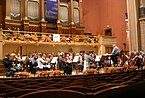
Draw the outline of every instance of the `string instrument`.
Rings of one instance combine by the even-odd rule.
[[[119,58],[121,59],[121,64],[119,65],[123,66],[125,62],[129,59],[125,54],[121,54]]]

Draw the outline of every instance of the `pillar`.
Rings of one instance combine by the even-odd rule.
[[[145,19],[141,20],[140,21],[140,34],[141,40],[140,38],[141,42],[141,50],[145,50]]]
[[[39,0],[40,4],[40,18],[41,22],[40,20],[40,26],[41,32],[46,32],[46,26],[47,22],[45,20],[44,8],[45,4],[44,6],[45,2],[44,0]]]
[[[5,29],[7,29],[11,27],[11,25],[7,23],[10,21],[10,0],[6,0],[5,3],[6,1],[6,11],[5,24]]]
[[[128,19],[128,23],[129,37],[129,51],[135,51],[133,50],[139,51],[140,50],[139,45],[140,47],[139,42],[139,29],[138,25],[139,27],[138,18],[138,12],[136,0],[127,0],[127,7]]]
[[[6,15],[5,20],[10,20],[10,0],[6,0]]]
[[[145,48],[145,43],[144,45],[145,42],[145,38],[144,40],[145,36],[145,32],[144,34],[145,30],[145,27],[144,29],[145,25],[145,0],[140,0],[139,5],[139,12],[140,10],[139,17],[140,31],[140,36],[141,46],[141,50],[144,50]]]
[[[62,25],[60,21],[60,0],[58,0],[58,15],[57,28],[57,32],[58,34],[62,34]]]
[[[79,4],[80,16],[80,26],[83,27],[83,11],[82,4],[82,0],[79,0]]]
[[[70,7],[70,34],[76,34],[75,31],[74,16],[74,11],[73,0],[70,0],[70,5],[69,3]]]
[[[22,10],[23,14],[22,13],[23,17],[22,15],[23,25],[23,30],[25,31],[29,31],[29,26],[28,13],[28,0],[23,0],[21,3],[21,5],[25,5],[24,6]]]
[[[141,19],[141,17],[145,17],[145,0],[138,0],[140,1],[139,4],[139,9],[140,13],[139,14],[141,15],[139,15]]]
[[[0,28],[0,60],[4,59],[3,58],[3,47],[2,36],[3,32],[2,29],[2,25]]]
[[[102,55],[105,54],[105,45],[101,44],[103,45],[99,45],[98,50],[98,55]]]

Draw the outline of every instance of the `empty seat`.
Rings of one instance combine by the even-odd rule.
[[[18,97],[19,98],[86,98],[86,95],[80,92],[69,90],[59,90],[55,89],[57,90],[44,90],[33,92],[26,94],[23,95]]]

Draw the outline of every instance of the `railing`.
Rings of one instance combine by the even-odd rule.
[[[3,35],[2,33],[3,39],[3,41],[18,42],[22,42],[26,41],[39,43],[42,42],[48,43],[51,42],[51,43],[55,41],[53,41],[53,33],[49,33],[35,32],[19,31],[7,30],[3,30]],[[59,34],[60,36],[60,41],[58,42],[54,42],[56,43],[63,43],[83,45],[83,44],[94,45],[99,42],[100,37],[99,36],[87,35],[81,35],[65,34]]]

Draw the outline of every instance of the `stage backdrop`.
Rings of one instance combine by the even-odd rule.
[[[56,24],[57,23],[58,15],[58,0],[47,0],[46,7],[46,21],[50,22],[48,23],[52,23]]]

